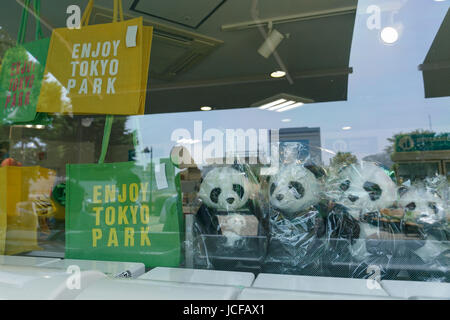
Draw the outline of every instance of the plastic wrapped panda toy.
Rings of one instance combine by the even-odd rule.
[[[261,262],[266,253],[268,226],[268,219],[264,217],[258,202],[258,185],[256,179],[246,167],[239,165],[216,167],[209,171],[203,179],[198,194],[202,204],[196,214],[194,222],[194,234],[200,248],[197,253],[205,260],[207,268],[231,270],[251,270],[260,268]]]
[[[270,239],[268,252],[264,268],[265,272],[289,274],[349,276],[345,260],[352,260],[348,247],[359,235],[359,225],[349,214],[345,207],[329,201],[323,197],[323,187],[322,180],[325,175],[325,171],[317,166],[292,163],[281,166],[277,174],[270,177],[268,188],[268,195],[270,202]]]
[[[398,188],[383,168],[374,163],[368,162],[362,162],[341,169],[338,174],[330,179],[328,193],[339,203],[348,207],[353,217],[360,221],[361,231],[361,239],[352,248],[353,254],[359,262],[354,266],[353,277],[364,278],[371,277],[370,266],[377,266],[381,279],[396,279],[401,272],[408,269],[409,279],[422,280],[422,272],[427,268],[426,263],[418,253],[424,245],[426,236],[423,229],[414,218],[408,218],[419,214],[405,211],[408,206],[412,209],[415,205],[413,199],[417,201],[422,198],[425,202],[424,196],[419,196],[416,192],[405,187]],[[429,204],[419,205],[423,208]]]
[[[417,280],[437,280],[450,281],[450,271],[449,267],[450,263],[450,232],[448,224],[449,220],[447,213],[449,209],[445,201],[436,189],[426,183],[415,184],[408,187],[402,185],[399,189],[399,204],[404,210],[404,216],[402,220],[404,228],[407,232],[415,232],[423,237],[423,245],[417,248],[414,252],[423,262],[425,271],[415,275]],[[445,177],[436,177],[440,179],[447,182]]]
[[[422,185],[414,185],[410,187],[403,186],[399,188],[399,204],[405,210],[404,221],[419,229],[428,234],[432,234],[436,238],[441,241],[449,241],[448,233],[445,227],[447,222],[446,205],[443,199],[437,194],[432,192]]]
[[[397,198],[397,189],[395,184],[382,168],[374,163],[368,162],[363,162],[359,164],[346,166],[340,169],[337,174],[329,178],[327,182],[328,186],[327,192],[334,200],[348,208],[353,217],[360,218],[363,213],[377,211],[381,209],[392,207]]]
[[[380,235],[380,229],[378,224],[373,222],[380,218],[380,211],[394,206],[397,195],[396,185],[383,169],[374,163],[368,162],[360,162],[362,163],[348,165],[337,169],[333,174],[328,177],[327,182],[326,194],[333,200],[347,208],[353,218],[358,220],[360,225],[360,239],[353,244],[351,248],[352,253],[355,260],[355,264],[352,268],[352,277],[365,278],[370,276],[369,270],[371,265],[383,266],[389,264],[386,260],[388,256],[388,251],[380,248],[386,243],[378,238]],[[382,277],[387,273],[387,269],[383,267],[380,272]]]

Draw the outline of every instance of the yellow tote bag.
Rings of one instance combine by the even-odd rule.
[[[53,83],[53,87],[60,87],[51,92],[41,91],[37,107],[38,112],[73,114],[137,115],[144,113],[150,55],[153,31],[153,27],[144,27],[142,17],[125,21],[117,22],[117,17],[120,13],[120,20],[123,20],[123,15],[121,1],[114,0],[114,23],[87,26],[93,5],[93,0],[90,0],[83,16],[81,29],[58,28],[53,30],[48,55],[44,81]]]
[[[55,181],[56,173],[55,171],[43,168],[38,166],[32,167],[6,167],[0,168],[0,252],[3,254],[13,254],[40,249],[37,243],[38,215],[46,214],[52,210],[51,203],[46,200],[50,198],[51,190]],[[49,202],[49,206],[48,210],[43,210],[43,203]]]

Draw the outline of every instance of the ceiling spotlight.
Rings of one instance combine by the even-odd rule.
[[[395,28],[391,27],[385,27],[381,32],[381,38],[383,41],[384,42],[388,44],[392,44],[396,42],[397,41],[399,36],[398,32]]]
[[[270,30],[268,35],[266,39],[263,44],[262,44],[258,50],[258,53],[265,58],[267,58],[272,54],[283,39],[285,38],[284,35],[275,29],[271,29],[273,30]]]
[[[349,130],[353,127],[349,126],[346,126],[342,127],[342,130]]]
[[[269,75],[273,78],[280,78],[285,76],[286,74],[286,72],[282,71],[275,71],[273,72]]]
[[[283,122],[291,122],[291,119],[287,118],[285,119],[280,120]]]
[[[199,109],[203,111],[208,111],[212,110],[212,108],[208,106],[203,106]]]

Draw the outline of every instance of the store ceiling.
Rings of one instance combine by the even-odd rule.
[[[423,73],[425,92],[425,98],[433,98],[437,97],[450,96],[450,85],[449,87],[450,79],[450,9],[449,9],[444,19],[428,53],[423,64],[418,67]]]
[[[146,23],[164,27],[184,35],[190,35],[192,41],[185,46],[191,49],[205,38],[204,47],[211,46],[200,58],[177,73],[168,77],[161,76],[161,68],[157,68],[163,62],[162,45],[155,41],[151,59],[151,72],[147,101],[146,113],[156,113],[194,111],[205,105],[220,109],[248,107],[257,102],[282,93],[303,97],[319,102],[343,100],[347,99],[348,74],[352,72],[349,62],[357,0],[228,0],[224,1],[214,0],[155,0],[149,1],[123,0],[124,14],[131,16],[143,16]],[[252,6],[257,1],[258,17],[262,20],[270,18],[283,19],[300,15],[303,19],[292,19],[284,23],[274,23],[274,28],[286,36],[277,49],[278,58],[273,54],[267,59],[258,54],[257,50],[265,40],[259,27],[240,28],[226,28],[235,24],[254,24]],[[42,1],[41,10],[44,21],[48,24],[47,36],[51,27],[65,27],[66,7],[76,2],[83,8],[88,1],[59,0],[55,1]],[[16,38],[21,9],[15,0],[7,0],[11,5],[11,10],[0,10],[0,23],[12,36]],[[275,80],[269,76],[272,71],[282,69],[284,65],[290,77]],[[96,0],[94,5],[111,10],[113,0]],[[29,39],[33,38],[30,31]]]

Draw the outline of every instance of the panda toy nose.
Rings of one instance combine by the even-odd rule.
[[[227,198],[226,201],[230,204],[231,204],[236,200],[233,198]]]
[[[283,194],[277,194],[276,199],[279,201],[283,200],[284,196]]]

